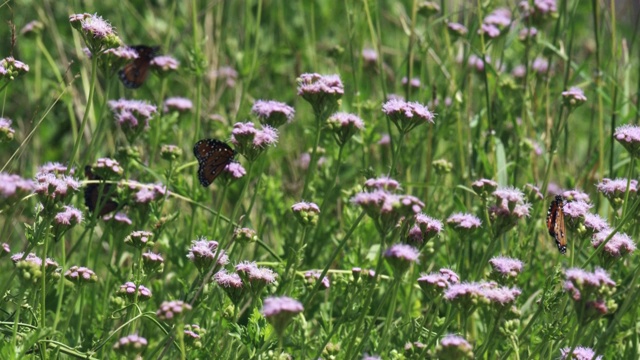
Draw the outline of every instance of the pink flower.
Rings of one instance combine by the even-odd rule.
[[[262,124],[276,128],[286,123],[290,123],[295,115],[295,110],[287,104],[275,101],[267,101],[259,100],[254,103],[251,112],[256,115]]]
[[[406,133],[410,131],[414,128],[424,123],[434,123],[435,115],[425,106],[416,102],[407,102],[403,100],[396,100],[392,99],[383,104],[382,110],[387,116],[396,126],[401,133]]]
[[[636,246],[633,240],[626,234],[617,232],[619,233],[614,234],[604,247],[604,252],[608,255],[614,258],[618,258],[636,250]],[[612,230],[608,228],[593,235],[591,242],[594,248],[598,248],[611,234]]]
[[[173,71],[177,70],[179,65],[179,61],[170,56],[162,55],[160,56],[156,56],[151,60],[150,64],[152,68],[165,72],[169,71]]]
[[[447,218],[447,223],[453,226],[457,229],[462,229],[471,230],[479,228],[482,224],[481,220],[475,216],[471,214],[460,213],[456,213]]]
[[[193,108],[193,104],[191,100],[187,98],[179,97],[173,97],[165,99],[163,111],[166,113],[173,110],[179,112],[185,112],[189,111]]]
[[[508,258],[508,257],[499,256],[493,258],[488,262],[493,266],[494,271],[505,277],[514,277],[518,275],[522,270],[523,266],[523,262],[517,259]]]

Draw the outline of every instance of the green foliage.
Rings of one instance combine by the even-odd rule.
[[[640,231],[639,222],[637,121],[638,47],[628,5],[617,1],[606,8],[584,1],[465,2],[383,1],[104,1],[92,3],[14,0],[0,4],[0,135],[0,307],[0,358],[152,358],[361,359],[367,354],[385,359],[472,357],[484,359],[562,358],[564,351],[592,351],[603,358],[638,358],[638,271],[635,247]],[[228,142],[238,154],[220,176],[194,158],[194,143],[208,137]],[[281,102],[277,130],[263,126],[265,115],[252,106],[261,99]],[[565,227],[545,219],[550,198],[563,194]],[[120,44],[159,47],[151,57],[128,58]],[[521,260],[523,269],[501,269],[488,261],[500,256]],[[566,234],[568,255],[560,255],[549,232]],[[205,189],[197,179],[200,165],[216,179]],[[567,269],[581,269],[599,279],[568,279]],[[365,128],[343,124],[338,111],[362,120]],[[264,299],[277,296],[291,299],[269,310]],[[122,285],[130,281],[137,292],[118,297]],[[400,246],[407,243],[420,253],[417,262]],[[182,107],[165,108],[167,98],[186,100]],[[190,304],[171,315],[163,304]],[[113,100],[137,101],[124,111]],[[210,166],[218,155],[198,154]],[[568,90],[574,86],[584,90],[584,98]],[[233,235],[239,229],[249,236],[240,241]]]

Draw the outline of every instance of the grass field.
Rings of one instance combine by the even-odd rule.
[[[0,282],[1,359],[47,358],[244,359],[639,359],[640,355],[637,242],[640,231],[638,92],[640,88],[637,3],[538,0],[473,2],[461,1],[110,1],[8,0],[0,3]]]

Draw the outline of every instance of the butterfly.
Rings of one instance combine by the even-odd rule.
[[[547,215],[547,228],[549,233],[554,239],[559,250],[562,254],[566,254],[566,247],[567,243],[563,209],[564,201],[563,197],[561,195],[557,195],[550,205]]]
[[[86,186],[84,190],[85,205],[92,213],[96,211],[96,208],[99,208],[98,213],[99,216],[103,216],[118,209],[118,203],[114,201],[110,195],[113,192],[111,184],[101,183],[103,184],[91,183]],[[85,168],[85,176],[90,180],[103,180],[102,178],[94,174],[91,167],[87,165]]]
[[[147,77],[150,63],[156,55],[160,47],[151,47],[143,45],[137,45],[129,47],[138,53],[138,58],[124,66],[124,68],[119,71],[119,77],[125,87],[134,89],[135,88],[139,88],[143,83]]]
[[[230,163],[231,163],[236,153],[228,144],[222,141],[214,139],[204,139],[197,142],[194,147],[194,154],[199,164],[198,175],[198,179],[202,186],[207,187],[219,176],[224,168]]]

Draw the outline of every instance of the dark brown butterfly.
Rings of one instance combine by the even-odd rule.
[[[118,209],[118,203],[112,200],[112,194],[115,189],[112,189],[112,184],[105,184],[92,183],[86,185],[84,191],[85,204],[92,213],[96,211],[96,208],[99,208],[98,213],[99,217],[105,215]],[[85,176],[90,180],[104,180],[92,172],[91,166],[85,166]]]
[[[119,71],[119,77],[126,88],[139,88],[143,83],[147,77],[150,63],[157,54],[159,47],[151,47],[143,45],[137,45],[129,47],[138,53],[138,58],[124,66],[124,68]]]
[[[554,239],[559,250],[562,254],[566,254],[566,247],[567,243],[565,225],[563,208],[564,200],[561,195],[557,195],[550,205],[547,216],[547,228],[549,233]]]
[[[214,139],[204,139],[197,142],[194,147],[194,154],[199,163],[198,178],[202,186],[207,187],[219,176],[224,168],[230,163],[231,163],[236,153],[228,144],[222,141]]]

